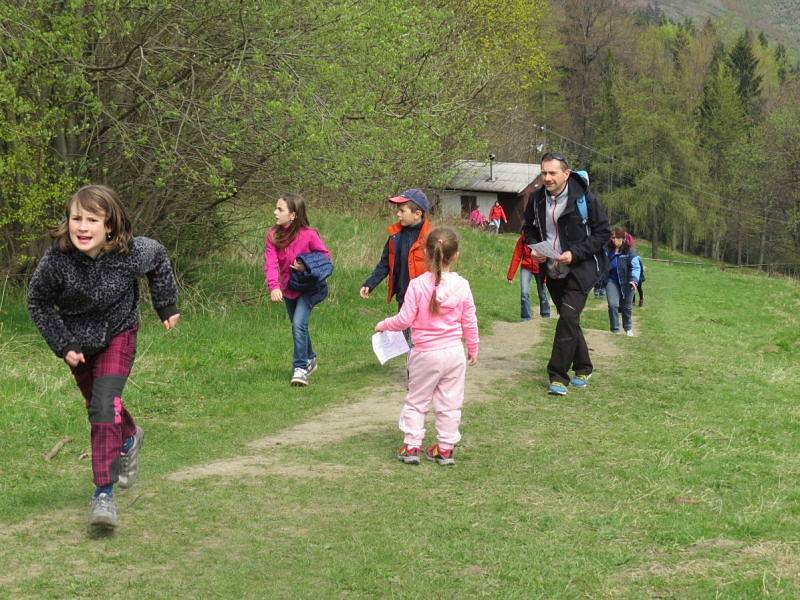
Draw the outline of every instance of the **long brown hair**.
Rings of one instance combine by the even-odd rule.
[[[69,222],[71,209],[76,204],[83,210],[99,215],[104,213],[104,225],[109,231],[106,237],[106,242],[100,250],[100,254],[115,251],[125,253],[129,251],[133,235],[130,220],[124,207],[117,193],[112,189],[106,186],[98,184],[89,184],[78,189],[65,204],[64,212],[65,218],[57,227],[51,229],[50,234],[55,240],[55,245],[64,252],[75,249],[69,235]]]
[[[459,244],[459,239],[457,233],[452,229],[448,227],[438,227],[429,232],[426,242],[426,253],[430,266],[431,271],[434,276],[434,288],[429,307],[432,314],[439,314],[439,304],[436,298],[436,290],[441,280],[443,267],[449,266],[458,252]]]
[[[304,198],[298,194],[286,194],[277,199],[284,200],[290,213],[295,213],[295,219],[291,221],[287,227],[274,226],[271,230],[272,233],[271,238],[274,245],[280,249],[285,248],[288,244],[292,242],[301,228],[310,226],[306,210],[306,206]]]

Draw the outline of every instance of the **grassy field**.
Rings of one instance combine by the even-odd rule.
[[[404,466],[392,457],[400,438],[395,415],[370,429],[299,443],[296,437],[258,450],[249,443],[313,421],[325,425],[330,415],[379,394],[388,384],[398,412],[402,402],[402,361],[379,367],[368,343],[374,323],[392,310],[382,299],[383,285],[368,303],[357,298],[358,288],[379,254],[384,237],[374,220],[311,214],[336,258],[331,298],[314,311],[311,326],[321,366],[308,389],[290,389],[291,338],[283,307],[266,302],[261,271],[261,231],[246,232],[235,250],[194,274],[182,297],[183,322],[175,333],[161,331],[151,310],[145,307],[136,365],[125,400],[146,431],[142,477],[134,489],[117,495],[122,525],[113,536],[90,535],[83,525],[91,487],[87,427],[81,399],[64,365],[52,356],[28,320],[21,294],[5,293],[0,318],[0,598],[134,597],[275,598],[475,597],[530,598],[796,597],[800,592],[799,413],[795,389],[800,355],[798,283],[709,267],[648,263],[647,306],[634,312],[637,338],[610,336],[604,302],[590,297],[583,325],[592,336],[596,371],[589,388],[558,399],[545,395],[545,371],[555,320],[533,324],[542,334],[526,353],[486,370],[480,400],[466,405],[456,467]],[[472,282],[483,336],[503,351],[503,338],[492,337],[493,322],[517,320],[519,289],[503,279],[515,238],[464,232],[460,272]],[[188,468],[226,460],[244,467],[226,474],[182,479],[174,475]],[[42,457],[64,435],[73,438],[50,463]]]

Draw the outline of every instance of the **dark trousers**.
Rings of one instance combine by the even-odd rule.
[[[588,294],[582,291],[578,282],[572,274],[568,274],[565,279],[547,278],[547,288],[559,314],[550,360],[548,364],[548,371],[550,382],[558,381],[565,384],[570,382],[569,370],[573,369],[576,375],[589,374],[594,370],[589,355],[589,351],[580,324],[580,316],[584,308]]]
[[[135,434],[135,422],[122,403],[122,392],[133,364],[136,348],[137,327],[114,337],[106,348],[92,356],[86,357],[86,361],[71,369],[77,383],[85,399],[91,427],[91,455],[94,484],[98,486],[105,486],[115,483],[118,479],[120,454],[123,441]]]

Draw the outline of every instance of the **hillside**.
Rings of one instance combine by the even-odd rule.
[[[649,5],[660,8],[670,18],[681,20],[687,17],[702,20],[708,17],[730,23],[735,28],[747,27],[757,33],[763,31],[767,36],[771,43],[782,43],[796,54],[800,51],[800,22],[796,0],[763,0],[757,3],[746,0],[656,0],[622,0],[623,5],[630,8],[645,8]]]
[[[317,209],[311,214],[336,263],[328,299],[315,309],[311,324],[320,366],[308,388],[290,388],[291,336],[285,307],[268,301],[262,276],[261,250],[268,217],[241,229],[234,247],[213,257],[181,288],[182,323],[166,333],[151,308],[144,305],[136,360],[124,402],[147,433],[141,459],[142,475],[134,489],[115,492],[122,524],[114,534],[85,531],[85,513],[91,488],[88,426],[83,402],[64,365],[52,355],[28,318],[23,290],[6,288],[0,301],[0,598],[353,598],[727,598],[800,597],[800,515],[798,508],[800,421],[795,380],[800,356],[800,295],[797,281],[719,267],[664,250],[665,263],[648,260],[647,301],[634,311],[634,338],[610,334],[606,301],[591,296],[582,320],[595,368],[590,387],[556,398],[546,395],[547,365],[557,318],[519,323],[519,286],[506,283],[506,268],[517,237],[463,229],[458,271],[470,281],[481,325],[480,360],[470,369],[456,466],[403,465],[393,455],[402,438],[396,423],[406,389],[405,361],[398,358],[381,367],[368,343],[375,323],[396,309],[384,301],[385,283],[365,302],[357,291],[380,253],[389,216]],[[48,460],[43,456],[61,440],[62,449]],[[637,240],[642,255],[651,255],[646,240]],[[427,440],[436,439],[430,418]]]

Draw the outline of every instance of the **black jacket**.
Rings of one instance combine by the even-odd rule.
[[[148,277],[153,306],[162,321],[177,313],[176,303],[178,291],[171,264],[164,247],[153,239],[135,236],[127,253],[112,252],[93,258],[77,250],[63,252],[55,246],[50,247],[38,263],[29,283],[28,292],[28,306],[31,317],[47,343],[56,355],[63,358],[69,350],[91,355],[105,348],[113,337],[138,325],[139,277]]]
[[[607,213],[600,201],[589,189],[585,180],[573,171],[568,180],[569,187],[567,204],[557,223],[559,237],[563,252],[568,250],[572,253],[573,259],[569,266],[571,275],[574,275],[583,291],[588,292],[602,274],[607,273],[607,262],[603,249],[611,234]],[[546,209],[545,188],[541,187],[531,197],[525,209],[523,232],[526,244],[530,245],[546,240]],[[584,225],[575,203],[585,194],[588,207],[588,222]]]

